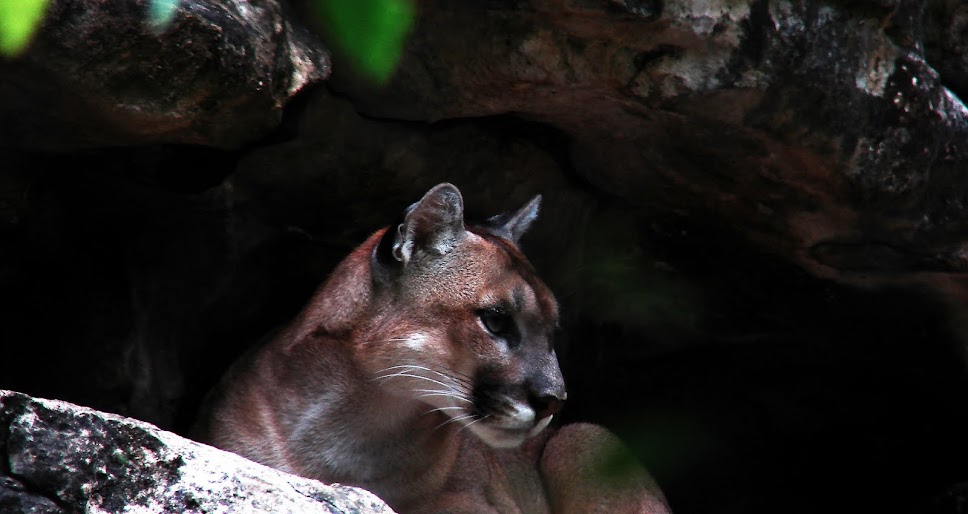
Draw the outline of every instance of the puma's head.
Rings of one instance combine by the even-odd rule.
[[[388,229],[374,249],[371,261],[374,284],[373,316],[377,321],[359,339],[365,342],[366,364],[376,383],[397,396],[427,404],[427,410],[441,413],[495,447],[512,447],[543,430],[567,396],[552,342],[558,314],[555,298],[517,247],[518,240],[538,214],[539,196],[516,212],[495,216],[479,227],[464,227],[462,194],[451,184],[437,185],[405,212],[403,222]]]

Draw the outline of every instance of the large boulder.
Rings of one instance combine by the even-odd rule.
[[[146,0],[52,0],[36,38],[23,56],[0,61],[0,115],[5,121],[0,130],[4,145],[33,149],[54,150],[160,143],[176,143],[234,148],[265,135],[280,122],[284,105],[301,89],[325,79],[330,73],[329,55],[316,38],[285,13],[284,5],[277,0],[254,3],[241,0],[188,0],[180,2],[168,24],[153,25]]]
[[[373,494],[352,487],[329,485],[280,472],[217,449],[191,441],[143,422],[58,401],[39,399],[0,389],[0,511],[13,513],[60,514],[83,512],[203,513],[207,512],[357,514],[392,514],[391,510]]]
[[[513,113],[556,127],[570,136],[570,158],[575,170],[599,189],[631,202],[720,219],[749,240],[821,276],[865,284],[900,281],[915,273],[959,273],[968,267],[962,247],[968,242],[964,198],[968,187],[962,171],[968,163],[968,110],[947,82],[964,94],[964,63],[968,56],[962,37],[966,10],[955,2],[702,1],[678,0],[665,2],[532,0],[508,6],[487,2],[423,1],[423,14],[399,73],[387,88],[376,91],[334,79],[366,114],[382,118],[436,120]]]

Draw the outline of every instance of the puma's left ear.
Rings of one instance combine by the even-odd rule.
[[[429,190],[421,200],[408,208],[403,223],[397,227],[392,253],[394,258],[406,265],[418,251],[432,255],[444,255],[456,246],[465,236],[462,196],[456,187],[448,183],[442,183]]]
[[[488,219],[488,223],[495,232],[517,244],[522,236],[527,230],[535,219],[537,218],[542,197],[540,194],[534,197],[525,205],[514,213],[509,212],[497,215]]]

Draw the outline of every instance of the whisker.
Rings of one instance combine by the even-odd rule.
[[[371,379],[371,381],[384,380],[400,377],[412,378],[427,381],[442,387],[442,389],[413,389],[414,392],[425,393],[416,398],[423,398],[433,396],[443,396],[471,404],[475,403],[469,397],[466,385],[456,378],[419,365],[408,364],[388,367],[378,372],[378,375]],[[453,380],[454,384],[448,384],[442,381],[427,377],[416,372],[416,370],[425,370],[439,375],[444,379],[449,380]],[[387,372],[403,369],[406,371]]]
[[[443,396],[451,398],[473,404],[473,401],[462,396],[457,395],[451,392],[434,390],[415,390],[415,392],[419,392],[426,391],[426,393],[419,396],[416,398],[420,398],[434,396]]]
[[[428,411],[424,413],[424,415],[445,410],[464,410],[464,407],[456,406],[452,406],[448,407],[440,407],[429,410]]]
[[[452,378],[465,382],[469,384],[473,384],[475,380],[473,379],[475,378],[462,372],[454,370],[448,370],[449,373],[453,373]]]
[[[474,381],[471,377],[459,371],[447,370],[447,373],[442,372],[437,370],[429,369],[427,370],[437,374],[467,385],[473,385]]]
[[[448,424],[462,421],[471,418],[475,417],[475,414],[465,414],[465,415],[454,417],[448,419],[436,426],[433,430],[434,431]]]
[[[475,423],[482,421],[486,419],[492,415],[488,414],[473,421],[461,427],[458,431],[458,433],[469,427]]]
[[[452,386],[431,378],[415,374],[403,372],[393,373],[393,374],[377,376],[373,380],[387,379],[397,377],[406,377],[420,379],[428,381],[442,386],[446,388],[452,388]]]
[[[454,381],[467,386],[471,385],[472,383],[468,378],[464,378],[466,375],[462,377],[452,375],[419,365],[411,364],[404,365],[400,365],[387,368],[382,371],[387,371],[395,369],[405,368],[414,369],[418,369],[430,372],[438,375],[446,379],[454,380]]]
[[[388,371],[392,369],[406,368],[426,370],[439,375],[458,380],[465,380],[470,381],[471,377],[458,371],[448,370],[451,373],[443,373],[437,370],[416,364],[402,364],[395,366],[391,366],[383,371]]]

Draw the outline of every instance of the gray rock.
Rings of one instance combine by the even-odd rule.
[[[352,487],[329,485],[280,472],[217,449],[191,441],[136,420],[93,410],[59,401],[37,399],[0,389],[0,511],[42,513],[98,512],[189,513],[233,512],[312,513],[392,513],[390,509],[371,493]]]
[[[232,148],[265,134],[278,124],[285,103],[302,88],[325,79],[330,73],[329,56],[317,40],[288,17],[277,0],[254,3],[236,0],[185,0],[167,27],[158,31],[149,23],[146,0],[56,0],[51,3],[39,33],[27,52],[16,60],[0,62],[0,118],[5,120],[1,133],[5,144],[37,149],[63,149],[154,143],[183,143]]]
[[[915,512],[918,514],[968,514],[968,482],[961,482],[950,487],[942,493],[937,495],[923,505]]]
[[[333,81],[370,115],[382,118],[434,120],[512,113],[552,125],[572,137],[571,159],[577,172],[600,189],[639,205],[655,206],[701,218],[717,218],[738,229],[745,238],[819,275],[854,283],[888,282],[918,272],[960,272],[968,268],[963,248],[968,230],[968,182],[961,171],[968,165],[968,110],[948,85],[963,93],[968,48],[962,40],[966,11],[955,2],[934,2],[924,17],[925,2],[668,1],[664,2],[531,0],[513,4],[428,1],[398,74],[388,88],[374,92],[336,77]]]

